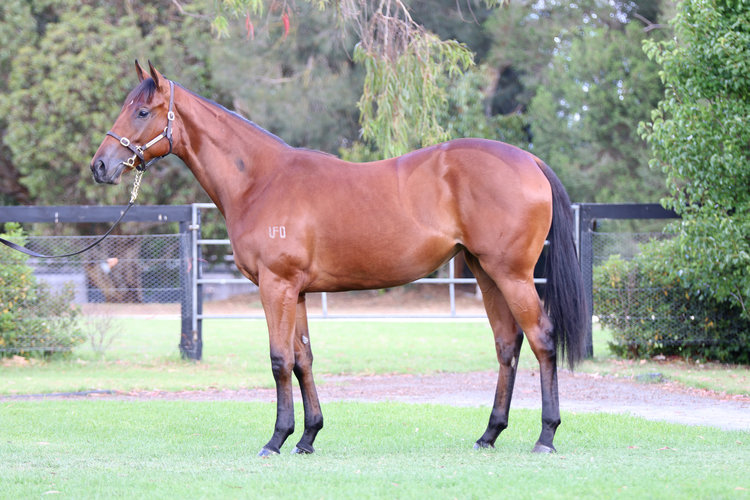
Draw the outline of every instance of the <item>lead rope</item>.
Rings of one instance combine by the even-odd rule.
[[[144,171],[137,170],[135,175],[134,182],[129,203],[120,216],[106,232],[94,242],[81,250],[72,253],[57,255],[46,255],[35,252],[27,248],[2,238],[0,238],[0,242],[8,247],[33,257],[46,259],[53,258],[64,258],[78,255],[87,251],[101,243],[115,228],[124,218],[127,213],[134,204],[137,197]]]

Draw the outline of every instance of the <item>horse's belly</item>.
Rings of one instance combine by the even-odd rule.
[[[332,248],[322,254],[315,252],[322,258],[316,259],[311,270],[308,291],[339,291],[383,288],[405,284],[425,276],[432,272],[458,252],[456,243],[440,237],[431,237],[419,242],[410,241],[406,238],[396,242],[382,239],[368,246],[352,245],[343,245]]]

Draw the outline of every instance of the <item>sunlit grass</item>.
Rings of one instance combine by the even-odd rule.
[[[0,498],[28,498],[52,495],[64,498],[309,498],[742,498],[750,489],[746,465],[750,460],[750,433],[653,422],[621,415],[565,413],[556,441],[559,454],[542,456],[529,453],[539,429],[539,411],[516,410],[509,428],[501,435],[496,448],[477,452],[470,449],[486,423],[486,410],[433,405],[340,403],[326,405],[326,425],[316,442],[316,455],[292,456],[288,454],[299,432],[289,440],[281,456],[258,460],[255,455],[268,438],[275,409],[271,404],[236,402],[136,402],[75,400],[0,403],[3,434],[0,447]]]

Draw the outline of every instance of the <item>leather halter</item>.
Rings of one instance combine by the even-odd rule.
[[[169,79],[170,93],[169,106],[167,116],[167,125],[162,132],[153,139],[141,146],[135,145],[126,137],[122,137],[111,130],[106,134],[118,140],[121,145],[127,148],[135,154],[131,157],[121,163],[142,172],[156,162],[172,153],[173,142],[172,135],[172,128],[175,117],[173,110],[174,104],[174,83]],[[167,153],[161,156],[157,156],[146,162],[144,156],[145,151],[166,137],[169,143],[169,149]],[[136,165],[137,159],[141,161]]]

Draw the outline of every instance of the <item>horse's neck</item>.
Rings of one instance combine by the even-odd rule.
[[[174,152],[185,162],[209,196],[225,216],[227,208],[239,205],[241,199],[251,196],[252,190],[277,166],[279,157],[291,149],[285,143],[259,127],[213,103],[181,89],[184,99],[184,105],[175,105],[180,129],[180,136],[175,138]]]

